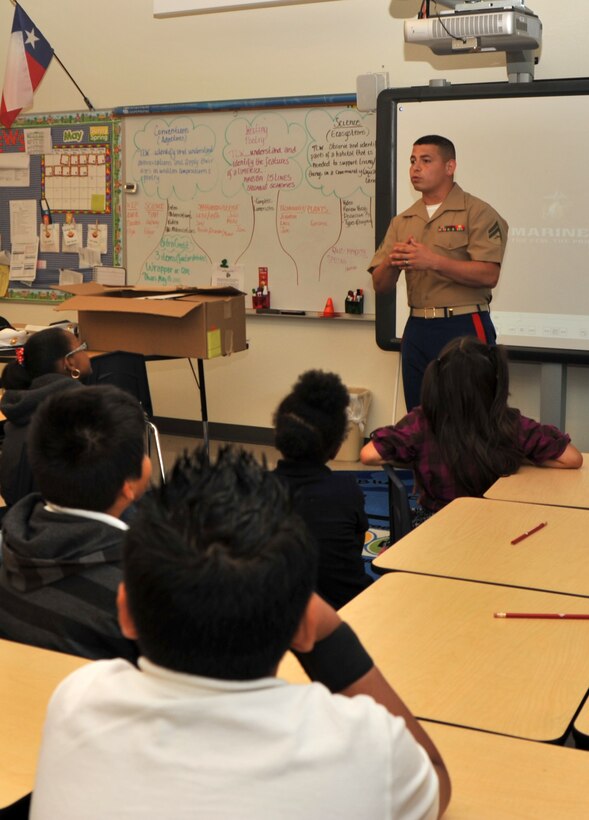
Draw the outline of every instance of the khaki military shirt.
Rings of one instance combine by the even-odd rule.
[[[370,263],[371,271],[387,258],[396,242],[407,242],[411,236],[438,254],[457,260],[501,263],[505,250],[508,232],[508,224],[489,204],[465,192],[455,183],[448,195],[430,219],[425,205],[421,199],[405,211],[392,219],[384,239]],[[460,284],[431,269],[405,271],[409,305],[416,308],[433,307],[445,307],[476,304],[488,304],[491,300],[491,289],[487,287],[472,287]]]

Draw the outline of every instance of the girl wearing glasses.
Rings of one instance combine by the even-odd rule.
[[[81,380],[92,372],[85,342],[81,344],[74,334],[60,327],[55,327],[38,332],[31,336],[22,348],[17,349],[16,361],[7,364],[0,378],[0,385],[4,390],[0,405],[0,410],[6,418],[4,429],[5,436],[0,459],[0,492],[8,507],[35,489],[27,457],[26,444],[29,424],[36,409],[46,397],[62,390],[81,386]]]

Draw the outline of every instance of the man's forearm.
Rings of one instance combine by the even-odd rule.
[[[461,285],[473,287],[495,287],[499,279],[500,267],[499,263],[486,262],[455,260],[438,254],[432,269]]]
[[[395,289],[400,273],[400,268],[395,266],[387,259],[382,263],[372,270],[373,285],[375,292],[379,294],[390,293]]]

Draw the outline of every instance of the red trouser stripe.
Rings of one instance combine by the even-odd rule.
[[[479,313],[474,313],[476,314],[472,314],[472,318],[476,333],[477,338],[483,343],[487,343],[486,335]]]

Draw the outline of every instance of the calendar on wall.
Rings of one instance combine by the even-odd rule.
[[[98,145],[54,146],[53,153],[42,156],[42,195],[50,204],[54,212],[76,211],[80,213],[111,213],[111,157],[109,144]]]

